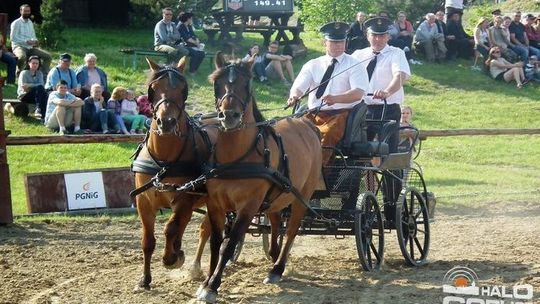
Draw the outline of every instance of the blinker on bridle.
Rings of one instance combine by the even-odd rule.
[[[148,86],[148,92],[147,90],[148,97],[152,104],[153,119],[156,119],[156,112],[159,107],[164,103],[169,104],[173,104],[179,108],[181,114],[184,109],[187,96],[187,86],[185,87],[182,101],[183,105],[181,106],[174,100],[168,98],[162,99],[154,105],[154,90],[152,89],[152,85],[167,76],[169,82],[169,86],[175,89],[178,85],[180,81],[186,82],[185,77],[177,69],[169,67],[165,67],[157,72],[154,77],[155,79],[150,82]]]
[[[224,94],[220,99],[219,94],[219,87],[216,80],[214,83],[214,93],[215,97],[216,109],[220,112],[219,110],[225,99],[230,98],[231,101],[235,99],[239,101],[242,107],[242,114],[245,112],[248,104],[251,99],[252,93],[252,76],[240,70],[239,69],[236,64],[231,63],[224,68],[223,74],[227,73],[227,81],[229,85],[234,84],[238,78],[239,74],[249,79],[246,89],[248,93],[247,100],[243,100],[239,95],[234,92],[234,88]]]

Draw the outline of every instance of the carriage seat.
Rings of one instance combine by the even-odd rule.
[[[367,106],[363,101],[352,108],[348,116],[345,131],[343,137],[336,147],[338,149],[345,155],[354,158],[363,158],[382,157],[389,154],[389,149],[388,145],[385,141],[389,132],[395,131],[396,123],[392,121],[371,121],[366,119]],[[369,125],[382,123],[383,125],[380,132],[377,137],[385,140],[382,141],[367,141],[367,130]]]

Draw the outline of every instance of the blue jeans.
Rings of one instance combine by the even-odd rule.
[[[529,49],[520,45],[517,45],[513,46],[509,46],[509,48],[513,51],[519,56],[520,60],[524,62],[525,64],[528,63],[529,57]]]
[[[261,62],[255,62],[253,66],[253,70],[255,75],[257,79],[261,80],[262,76],[264,78],[267,78],[266,71],[264,64]]]
[[[189,57],[191,57],[189,69],[189,72],[192,73],[196,72],[201,64],[205,57],[205,52],[203,51],[197,50],[193,48],[189,47],[188,46]]]
[[[13,56],[4,51],[0,57],[0,61],[4,62],[7,66],[7,80],[6,78],[7,83],[11,83],[14,84],[16,79],[16,73],[17,61],[16,57]]]

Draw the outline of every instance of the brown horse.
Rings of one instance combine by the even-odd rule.
[[[183,263],[185,258],[182,248],[182,237],[186,227],[191,218],[193,210],[203,205],[201,195],[190,193],[171,191],[159,191],[154,186],[154,177],[159,176],[159,182],[165,185],[170,184],[183,184],[198,177],[201,173],[202,164],[208,159],[212,143],[215,142],[217,132],[215,128],[198,127],[185,111],[185,104],[188,94],[188,84],[182,73],[186,63],[184,59],[180,60],[177,67],[160,67],[152,61],[147,59],[152,72],[148,85],[148,97],[152,105],[154,116],[151,123],[150,130],[144,143],[140,147],[132,167],[135,174],[135,190],[137,210],[142,224],[142,246],[144,258],[144,273],[139,283],[140,288],[150,289],[151,279],[151,258],[155,248],[154,226],[157,211],[161,208],[171,208],[172,214],[165,228],[166,243],[162,260],[165,267],[172,268],[180,267]]]
[[[281,279],[289,252],[306,210],[305,202],[310,198],[315,189],[320,177],[322,162],[322,151],[318,132],[314,125],[303,119],[282,119],[273,126],[264,125],[262,116],[258,110],[252,92],[251,63],[237,62],[227,64],[222,54],[218,53],[216,57],[216,69],[210,77],[214,84],[217,111],[221,126],[215,146],[214,154],[211,158],[215,171],[210,171],[207,186],[208,195],[207,208],[212,230],[210,243],[211,255],[209,274],[197,292],[198,301],[215,302],[224,267],[233,254],[238,241],[243,238],[255,214],[264,208],[271,223],[271,242],[269,252],[274,264],[264,283],[276,283]],[[277,242],[280,223],[280,211],[291,205],[291,215],[287,225],[286,238],[281,251]],[[225,216],[228,211],[236,211],[236,219],[228,236],[223,238]]]

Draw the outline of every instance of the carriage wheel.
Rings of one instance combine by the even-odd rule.
[[[429,250],[430,236],[428,209],[422,194],[416,188],[408,187],[403,189],[398,200],[396,208],[396,227],[398,240],[401,252],[404,257],[407,264],[411,266],[419,266],[426,263]]]
[[[380,269],[384,259],[384,229],[382,215],[375,196],[370,191],[362,194],[358,197],[355,215],[355,231],[356,245],[362,268],[366,271],[371,271]]]
[[[263,248],[265,255],[268,260],[272,261],[272,258],[269,253],[271,234],[272,233],[262,233],[261,236],[262,236]],[[278,242],[279,248],[281,248],[283,243],[284,233],[281,233],[282,229],[280,229],[280,233],[278,237]],[[263,219],[261,224],[270,227],[270,222],[267,216],[265,215],[262,217]],[[282,218],[281,225],[282,227],[284,224]]]

